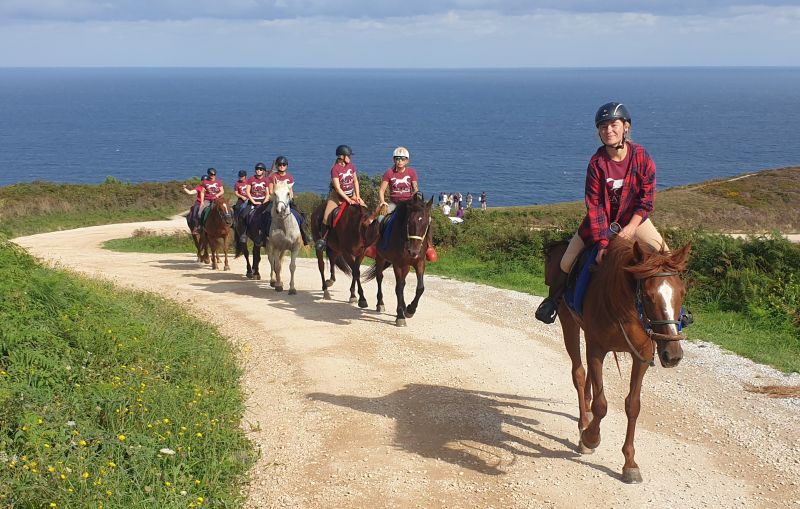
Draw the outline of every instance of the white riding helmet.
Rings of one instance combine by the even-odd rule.
[[[401,157],[410,158],[410,154],[407,148],[403,147],[404,146],[400,146],[395,149],[393,153],[393,157]]]

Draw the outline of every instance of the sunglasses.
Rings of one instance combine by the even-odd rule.
[[[394,160],[398,161],[403,160],[408,160],[408,158],[406,157],[400,156],[396,156],[395,155]]]

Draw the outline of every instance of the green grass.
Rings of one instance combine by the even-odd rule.
[[[211,327],[189,316],[176,305],[151,295],[116,289],[110,285],[42,267],[18,248],[5,241],[0,242],[0,408],[0,507],[140,508],[235,507],[240,503],[240,485],[256,455],[240,426],[244,408],[239,379],[241,372],[231,345]]]
[[[112,251],[125,252],[158,253],[195,253],[196,249],[191,236],[188,231],[184,232],[176,232],[169,234],[158,234],[152,230],[144,229],[137,229],[131,237],[110,240],[103,243],[103,247]]]

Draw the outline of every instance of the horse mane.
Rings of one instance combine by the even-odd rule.
[[[635,299],[635,280],[650,277],[660,272],[685,272],[688,262],[689,244],[674,252],[665,251],[664,248],[657,249],[643,242],[636,242],[617,236],[610,240],[604,261],[593,271],[593,285],[606,290],[595,294],[597,302],[592,302],[599,310],[600,315],[625,321],[631,319],[638,320],[638,312],[632,304]]]

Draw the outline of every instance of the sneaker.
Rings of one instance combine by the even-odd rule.
[[[240,234],[239,241],[241,243],[246,243],[248,238],[246,233],[241,235]]]
[[[427,248],[426,253],[426,260],[431,262],[435,262],[438,261],[438,255],[434,247],[432,246],[431,246]]]
[[[375,245],[373,244],[367,247],[364,254],[367,257],[375,259],[377,254],[377,250]]]
[[[558,305],[554,300],[548,297],[544,299],[535,312],[536,319],[544,323],[549,324],[553,324],[557,315]]]

